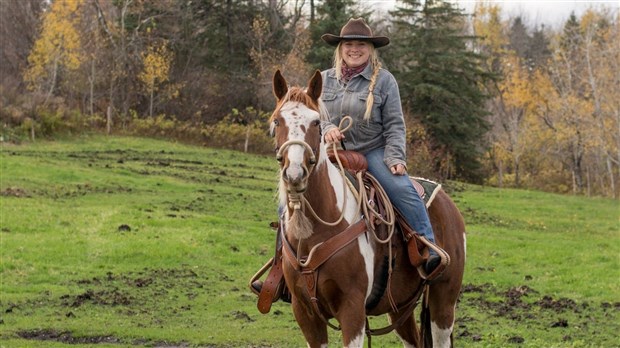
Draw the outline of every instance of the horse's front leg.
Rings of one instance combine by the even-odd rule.
[[[297,297],[293,296],[292,299],[292,309],[297,322],[305,338],[309,348],[324,348],[328,347],[328,337],[327,326],[319,317],[319,316],[313,313],[313,308],[307,306],[302,302],[297,300]]]
[[[343,306],[338,312],[336,316],[342,330],[342,338],[344,347],[355,348],[363,347],[366,330],[366,320],[363,296],[359,296],[360,300],[358,301],[353,300],[351,294],[349,294],[349,299],[345,302],[347,306]]]

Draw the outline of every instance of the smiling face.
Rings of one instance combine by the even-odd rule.
[[[342,42],[340,46],[341,54],[342,58],[346,64],[350,68],[354,68],[359,66],[363,64],[368,61],[370,56],[372,47],[372,43],[367,41],[353,40],[347,40]]]

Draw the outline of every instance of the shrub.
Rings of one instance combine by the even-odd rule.
[[[177,120],[173,117],[167,117],[163,113],[154,117],[139,118],[135,110],[131,110],[131,120],[128,128],[129,132],[136,135],[153,136],[170,136],[174,134],[177,126]]]
[[[267,154],[272,152],[273,148],[272,142],[268,135],[268,122],[269,114],[255,109],[252,107],[248,107],[242,111],[234,109],[218,123],[204,127],[202,133],[205,142],[207,146],[221,147],[231,149],[248,152]]]

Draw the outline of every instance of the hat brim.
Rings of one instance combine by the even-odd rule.
[[[358,40],[367,41],[372,42],[375,48],[387,46],[390,42],[390,38],[383,36],[373,36],[373,37],[358,35],[352,35],[338,36],[331,34],[325,34],[321,36],[322,40],[332,46],[336,46],[343,40]]]

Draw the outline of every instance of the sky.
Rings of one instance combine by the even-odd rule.
[[[497,3],[503,8],[503,14],[507,17],[515,17],[519,15],[524,19],[527,24],[535,25],[544,24],[547,26],[555,27],[562,24],[570,15],[573,10],[578,17],[586,10],[591,7],[595,8],[604,7],[616,11],[620,10],[620,0],[487,0],[488,3]],[[396,0],[361,0],[358,2],[367,4],[374,8],[378,8],[386,10],[390,10],[394,8]],[[466,10],[467,13],[472,13],[476,0],[450,0]]]

